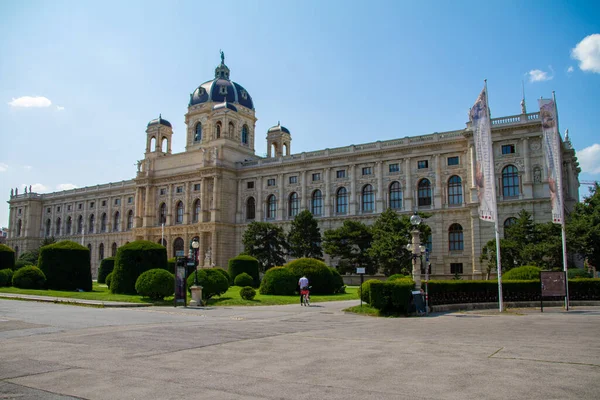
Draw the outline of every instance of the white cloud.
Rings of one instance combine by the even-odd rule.
[[[44,192],[48,191],[48,187],[40,183],[36,183],[31,185],[22,184],[21,187],[23,191],[27,186],[27,190],[29,191],[29,187],[31,186],[31,192],[38,193]]]
[[[579,61],[579,68],[583,71],[588,71],[596,73],[600,73],[600,34],[593,34],[586,37],[575,46],[571,51],[571,57]]]
[[[23,96],[18,98],[13,98],[11,102],[7,103],[12,107],[18,107],[29,108],[33,107],[40,108],[50,107],[52,103],[48,98],[41,96]]]
[[[567,70],[567,73],[571,73],[575,71],[574,70],[573,66],[569,66]]]
[[[600,174],[600,144],[596,143],[579,151],[578,150],[576,154],[583,172],[594,174]]]
[[[63,111],[65,108],[62,106],[58,106],[57,104],[56,109],[58,111]]]
[[[4,163],[0,163],[0,172],[4,172],[8,170],[8,165]]]
[[[77,186],[73,184],[69,183],[63,183],[56,186],[56,190],[62,191],[63,190],[69,190],[77,188]]]
[[[535,69],[530,71],[526,74],[529,76],[529,81],[532,82],[540,82],[549,80],[553,79],[553,74],[549,76],[549,72],[544,71],[537,69]],[[550,70],[552,71],[552,69],[550,66]]]
[[[23,169],[24,169],[28,171],[32,170],[33,168],[33,167],[29,165],[25,165],[24,167],[23,165]]]

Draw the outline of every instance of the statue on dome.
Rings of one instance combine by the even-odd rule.
[[[225,59],[224,52],[222,50],[220,50],[221,64],[224,64],[224,57]]]
[[[10,197],[13,197],[14,193],[13,189],[11,187]]]
[[[24,194],[27,194],[27,186],[25,186],[24,190]]]

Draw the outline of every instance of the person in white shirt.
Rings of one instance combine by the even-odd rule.
[[[306,279],[306,276],[302,276],[299,280],[298,284],[300,288],[300,302],[301,306],[303,304],[302,299],[303,294],[303,290],[307,290],[309,285],[309,281],[307,277]]]

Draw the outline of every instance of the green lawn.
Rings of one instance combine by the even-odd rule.
[[[151,299],[137,295],[112,294],[108,289],[106,285],[94,282],[92,292],[80,292],[49,290],[21,289],[13,287],[0,287],[0,294],[5,293],[23,294],[54,297],[104,301],[113,301],[137,303],[152,303],[155,305],[164,305],[169,306],[173,304],[173,297],[168,297],[163,301],[159,302],[153,301]],[[261,295],[257,288],[257,294],[254,300],[250,301],[241,299],[239,292],[241,288],[233,285],[226,293],[221,296],[209,299],[208,305],[221,306],[244,306],[267,305],[279,305],[299,303],[299,296],[287,296]],[[311,296],[311,302],[339,301],[357,299],[358,297],[357,291],[358,287],[346,287],[346,294],[327,295],[315,295]]]

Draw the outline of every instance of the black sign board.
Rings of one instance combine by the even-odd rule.
[[[563,271],[540,271],[541,295],[541,310],[543,313],[543,297],[554,297],[561,296],[566,297],[566,273]]]

